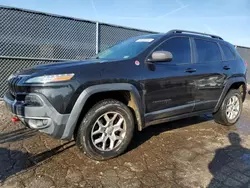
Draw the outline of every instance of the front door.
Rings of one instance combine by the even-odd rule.
[[[145,98],[146,121],[151,121],[155,119],[159,119],[186,113],[192,112],[194,105],[194,95],[193,91],[195,88],[194,83],[190,76],[192,72],[191,55],[190,39],[187,37],[176,37],[165,40],[161,45],[157,47],[154,51],[160,51],[162,50],[171,52],[173,56],[172,62],[161,62],[157,63],[147,64],[148,68],[144,74],[148,76],[143,83],[144,84]]]

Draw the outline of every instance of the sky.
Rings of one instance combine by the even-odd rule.
[[[221,36],[224,39],[236,45],[246,46],[250,47],[250,0],[0,0],[0,5],[4,5],[9,6],[28,9],[61,15],[96,21],[131,27],[141,29],[160,32],[166,32],[172,29],[180,29],[196,31],[214,34]]]

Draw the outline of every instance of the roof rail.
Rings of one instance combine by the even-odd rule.
[[[206,36],[210,36],[210,37],[218,39],[223,40],[222,38],[216,35],[215,35],[204,33],[197,32],[184,30],[178,30],[174,29],[176,30],[171,30],[167,32],[167,34],[182,33],[188,33],[201,35]]]

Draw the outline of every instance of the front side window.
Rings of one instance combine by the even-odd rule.
[[[209,41],[199,39],[195,39],[196,49],[197,55],[196,53],[196,58],[198,63],[203,63],[210,62],[221,61],[221,55],[219,47],[217,44],[217,43]]]
[[[222,49],[226,60],[231,60],[235,59],[235,55],[228,46],[222,44],[220,45]]]
[[[173,38],[169,39],[154,50],[157,51],[168,51],[172,53],[173,58],[171,62],[174,63],[178,64],[189,63],[191,62],[191,56],[190,43],[189,38],[185,37],[175,37],[177,38]]]

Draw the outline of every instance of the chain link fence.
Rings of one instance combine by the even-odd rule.
[[[14,72],[21,69],[40,64],[46,64],[61,61],[84,59],[95,55],[98,51],[103,50],[113,45],[118,42],[129,38],[135,36],[146,34],[154,33],[156,32],[146,31],[130,28],[85,20],[38,12],[10,7],[0,6],[0,71],[0,98],[3,96],[7,89],[6,79]]]
[[[155,33],[157,32],[148,31],[102,23],[50,14],[27,10],[14,8],[10,7],[0,6],[0,71],[0,98],[3,96],[7,89],[6,80],[12,73],[24,68],[40,64],[45,64],[54,63],[60,61],[64,61],[84,59],[92,56],[116,43],[134,36]],[[238,45],[237,49],[243,58],[250,63],[250,48],[240,47]],[[250,71],[247,72],[248,83],[250,83]]]
[[[131,28],[115,27],[110,25],[104,24],[100,24],[99,30],[100,38],[100,49],[101,51],[115,44],[120,41],[122,41],[129,38],[140,35],[148,34],[151,32],[147,32],[138,30],[129,29]]]

